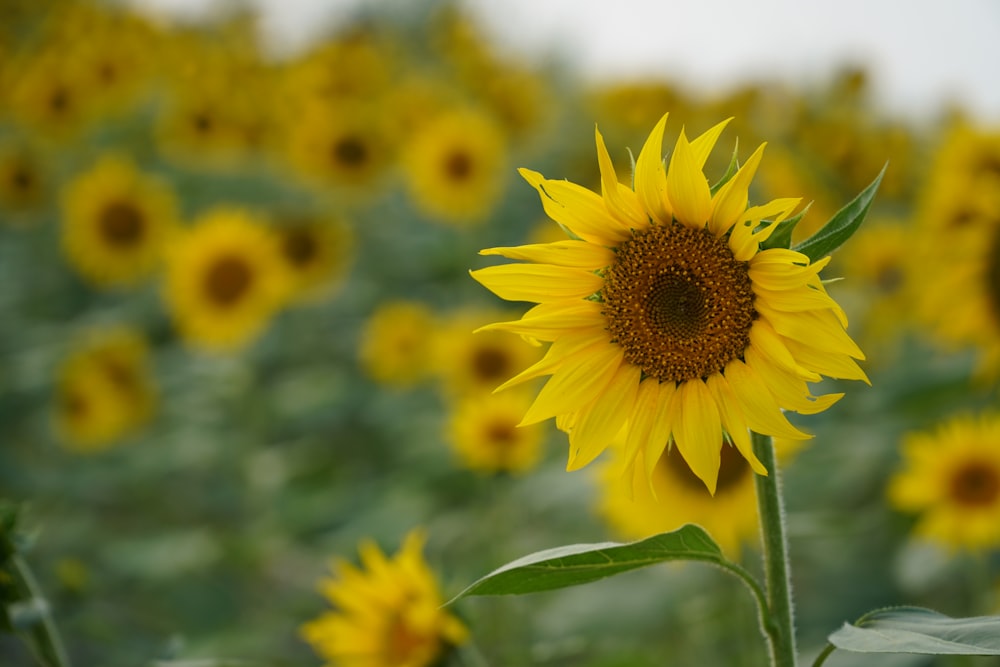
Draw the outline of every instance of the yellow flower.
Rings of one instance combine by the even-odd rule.
[[[176,205],[172,191],[156,178],[142,173],[126,158],[118,155],[106,155],[89,170],[79,176],[68,185],[64,193],[62,237],[63,247],[69,261],[84,278],[99,286],[121,286],[132,285],[147,277],[159,267],[165,245],[176,224]]]
[[[525,425],[554,417],[558,426],[569,433],[569,470],[579,469],[598,457],[620,433],[624,443],[624,471],[639,465],[650,480],[665,447],[675,446],[696,476],[714,493],[725,439],[733,444],[758,474],[768,474],[751,449],[749,430],[772,436],[803,439],[810,437],[787,422],[782,410],[811,414],[829,408],[842,394],[813,397],[806,383],[820,381],[822,376],[868,380],[854,360],[864,356],[845,332],[846,319],[817,276],[830,258],[811,263],[806,255],[782,248],[761,250],[759,246],[797,205],[798,199],[780,199],[748,208],[748,187],[762,157],[762,145],[714,196],[701,169],[726,122],[720,123],[690,143],[682,130],[667,168],[660,156],[666,115],[654,129],[637,158],[633,189],[619,183],[600,133],[596,134],[603,195],[566,181],[549,180],[534,171],[520,171],[539,192],[546,212],[573,236],[555,243],[481,251],[529,262],[488,267],[472,272],[473,277],[505,300],[538,302],[521,320],[486,327],[553,342],[543,359],[503,385],[510,386],[539,376],[551,375],[522,421]]]
[[[898,510],[919,515],[915,529],[916,535],[955,549],[984,550],[1000,546],[1000,414],[988,413],[977,417],[966,415],[955,417],[938,426],[933,432],[919,432],[906,435],[902,446],[903,466],[889,481],[888,500]]]
[[[237,209],[219,209],[206,214],[190,229],[179,236],[168,251],[167,260],[166,297],[172,316],[181,335],[191,343],[205,348],[232,349],[246,344],[258,335],[284,303],[288,289],[288,277],[275,236],[250,214]]]
[[[411,196],[419,210],[433,219],[454,224],[470,224],[484,221],[495,205],[503,189],[506,164],[503,137],[496,123],[488,114],[471,109],[443,114],[419,129],[405,153],[406,178]]]
[[[400,551],[390,559],[372,542],[363,542],[359,549],[362,567],[358,568],[339,558],[331,565],[337,577],[321,582],[321,592],[337,608],[301,626],[301,635],[330,667],[429,667],[444,659],[451,648],[467,641],[468,631],[460,621],[442,608],[443,602],[436,579],[422,556],[425,537],[422,531],[416,530],[408,534]]]
[[[83,452],[98,451],[106,448],[148,422],[155,404],[156,392],[152,382],[148,348],[145,338],[138,333],[127,329],[118,329],[94,337],[71,355],[62,365],[57,383],[54,418],[57,431],[68,447]]]
[[[13,58],[5,64],[7,70],[0,79],[7,82],[8,89],[5,101],[12,116],[17,120],[34,131],[36,136],[61,142],[71,138],[90,120],[93,112],[93,90],[88,87],[89,81],[81,64],[72,58],[66,45],[62,44]]]
[[[45,197],[47,177],[39,156],[25,147],[13,145],[4,145],[0,150],[0,209],[12,214],[26,213],[39,207]],[[3,216],[8,221],[12,216]]]
[[[530,393],[521,391],[465,397],[454,404],[448,423],[447,439],[463,464],[470,469],[490,473],[502,472],[519,473],[532,469],[539,461],[545,432],[538,424],[519,427],[520,418],[531,403]]]
[[[598,469],[599,491],[597,512],[625,539],[641,539],[657,533],[676,530],[688,523],[700,525],[707,531],[729,557],[738,559],[743,544],[755,542],[759,535],[754,479],[750,465],[733,447],[723,446],[716,491],[713,497],[677,452],[663,452],[655,466],[651,484],[646,481],[643,471],[635,470],[632,478],[621,476],[620,467],[609,462]],[[787,459],[793,452],[799,441],[776,439],[774,444],[779,459]]]
[[[339,219],[324,219],[305,216],[293,216],[282,220],[276,228],[282,258],[289,273],[291,284],[291,298],[298,301],[306,301],[328,296],[344,277],[349,269],[353,246],[353,235],[350,228]]]
[[[540,348],[518,338],[497,331],[485,331],[473,334],[474,330],[499,317],[506,316],[502,311],[475,309],[470,308],[451,315],[443,325],[437,337],[435,368],[443,380],[446,392],[451,396],[479,395],[491,392],[510,376],[538,360],[542,354]]]
[[[428,308],[420,303],[403,301],[394,301],[381,305],[369,319],[362,334],[359,355],[362,366],[368,375],[378,382],[395,387],[408,387],[427,377],[431,369],[433,318]]]

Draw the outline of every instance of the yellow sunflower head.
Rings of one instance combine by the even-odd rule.
[[[119,329],[94,336],[66,359],[59,371],[54,408],[55,427],[66,446],[77,451],[88,452],[103,450],[148,422],[154,410],[156,392],[151,375],[148,347],[144,337],[130,329]]]
[[[26,147],[13,145],[0,146],[0,210],[15,215],[32,211],[40,207],[46,195],[48,176],[38,155]],[[12,219],[5,215],[4,219]]]
[[[813,414],[831,406],[842,394],[813,396],[807,384],[823,376],[868,380],[854,360],[864,356],[846,333],[844,312],[828,295],[818,275],[830,258],[813,263],[805,254],[782,248],[760,249],[779,223],[795,209],[799,199],[780,199],[748,208],[748,187],[764,153],[761,145],[728,181],[713,190],[704,176],[703,166],[726,123],[722,122],[690,142],[682,130],[667,165],[660,155],[666,115],[654,129],[637,157],[633,187],[620,184],[600,133],[596,134],[602,194],[525,169],[521,175],[538,190],[545,210],[571,237],[564,241],[482,251],[526,262],[493,266],[471,272],[474,278],[505,300],[537,302],[520,320],[486,326],[552,342],[544,358],[503,385],[509,386],[543,375],[551,376],[524,417],[525,425],[553,417],[570,438],[569,469],[578,469],[595,459],[618,437],[624,442],[624,469],[641,465],[650,479],[664,450],[673,446],[711,492],[716,488],[723,444],[728,439],[760,475],[768,473],[752,451],[748,432],[799,439],[810,437],[788,423],[784,410]]]
[[[428,377],[431,370],[433,347],[434,317],[429,308],[419,302],[403,301],[392,301],[380,305],[367,321],[361,335],[359,355],[362,368],[374,380],[385,385],[397,387],[408,387]]]
[[[445,113],[420,128],[405,151],[405,171],[410,194],[419,210],[430,218],[453,224],[466,224],[483,222],[501,196],[505,180],[506,156],[503,136],[496,122],[489,114],[474,110],[462,110]]]
[[[165,246],[176,225],[176,205],[173,193],[168,186],[154,177],[140,172],[130,160],[120,155],[106,155],[91,168],[69,183],[64,193],[62,235],[63,247],[70,264],[86,279],[96,285],[109,287],[133,285],[147,277],[159,268]]]
[[[950,419],[930,432],[910,433],[904,440],[902,446],[902,466],[889,482],[888,497],[891,505],[900,511],[917,514],[916,535],[953,549],[980,551],[1000,547],[1000,415],[989,413],[976,417],[965,415]]]
[[[533,469],[541,458],[544,439],[544,429],[538,424],[518,427],[520,420],[531,401],[531,395],[523,390],[462,398],[453,404],[447,427],[447,439],[460,461],[469,469],[485,473],[522,473]]]
[[[422,531],[416,530],[408,534],[399,552],[390,559],[372,542],[365,542],[360,546],[361,568],[339,558],[332,566],[336,577],[321,582],[320,591],[336,608],[301,626],[301,635],[328,664],[340,667],[430,667],[443,660],[451,649],[467,640],[468,630],[458,619],[442,608],[443,601],[437,582],[422,555],[425,537]]]
[[[18,121],[34,131],[36,137],[62,142],[72,138],[91,120],[93,113],[93,91],[90,87],[86,72],[79,62],[72,58],[65,44],[54,44],[18,56],[5,63],[7,70],[0,79],[5,79],[8,86],[5,97],[9,113]]]
[[[205,214],[189,229],[177,236],[167,253],[166,299],[177,329],[183,338],[196,346],[208,349],[234,349],[247,344],[259,334],[286,301],[289,283],[287,271],[276,236],[250,213],[237,209],[218,209]]]
[[[282,257],[291,280],[291,298],[297,301],[308,301],[330,295],[344,278],[350,266],[353,248],[353,234],[350,227],[340,219],[303,216],[290,216],[280,220],[275,229]]]

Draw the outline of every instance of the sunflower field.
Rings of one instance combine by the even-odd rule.
[[[894,116],[876,104],[868,72],[855,66],[819,73],[810,85],[761,80],[708,96],[655,76],[594,84],[561,58],[531,59],[504,51],[457,2],[426,0],[359,11],[295,53],[276,53],[262,40],[258,15],[238,4],[199,22],[173,19],[98,0],[0,0],[0,667],[618,667],[795,665],[770,656],[752,582],[771,573],[761,545],[760,479],[781,480],[780,523],[786,536],[799,664],[982,667],[1000,662],[1000,131],[953,104],[922,120]],[[566,584],[581,549],[562,551],[511,585],[483,576],[519,558],[565,545],[583,545],[628,574],[610,578],[592,561]],[[844,639],[870,611],[901,606],[906,623],[878,625],[931,649],[894,651]],[[758,458],[758,437],[774,440],[770,458]],[[635,554],[669,542],[644,563]],[[852,236],[833,252],[833,235]]]

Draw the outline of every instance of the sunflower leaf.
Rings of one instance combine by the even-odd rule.
[[[772,248],[789,248],[791,245],[792,235],[796,226],[808,211],[812,204],[810,201],[798,214],[779,223],[772,234],[761,245],[761,250]]]
[[[985,616],[962,618],[953,618],[925,608],[905,606],[876,610],[867,614],[853,624],[846,624],[828,637],[830,644],[838,648],[855,652],[870,653],[901,653],[935,655],[1000,655],[1000,616]]]
[[[738,151],[738,138],[737,138],[731,159],[726,171],[720,179],[715,184],[710,187],[710,193],[714,196],[718,190],[728,182],[735,175],[739,168]]]
[[[887,162],[872,183],[841,209],[818,231],[809,238],[792,248],[794,250],[804,254],[814,261],[831,254],[852,236],[860,226],[869,210],[882,179],[888,166]]]
[[[452,599],[448,604],[469,596],[502,595],[523,594],[558,589],[587,583],[635,569],[668,561],[691,560],[713,563],[742,577],[756,595],[760,587],[750,575],[724,557],[719,547],[702,528],[692,525],[687,525],[675,531],[657,535],[631,543],[605,543],[569,545],[537,552],[506,564],[472,584]]]

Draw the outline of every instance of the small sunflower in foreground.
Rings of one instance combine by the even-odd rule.
[[[750,465],[735,448],[723,445],[716,491],[713,497],[676,451],[662,453],[654,469],[651,484],[646,481],[644,471],[634,470],[634,478],[623,477],[618,466],[611,461],[598,469],[599,489],[597,511],[617,533],[626,539],[642,539],[658,533],[676,530],[689,523],[697,524],[704,528],[728,556],[737,559],[744,544],[755,544],[759,537],[754,477]],[[801,441],[775,439],[775,451],[780,460],[787,460]]]
[[[67,258],[73,267],[87,280],[101,287],[131,286],[148,277],[160,267],[165,247],[176,226],[176,202],[172,190],[157,178],[141,173],[129,159],[116,155],[108,155],[101,159],[89,170],[79,176],[67,186],[63,199],[62,243]]]
[[[462,110],[443,114],[420,128],[405,152],[404,162],[410,194],[419,210],[432,218],[458,225],[482,222],[498,201],[505,182],[506,155],[503,137],[498,124],[488,113],[472,110]]]
[[[168,251],[167,260],[166,297],[171,314],[182,337],[196,346],[213,349],[233,349],[245,345],[260,333],[285,302],[288,290],[288,278],[275,235],[251,215],[238,209],[219,209],[206,214],[189,229],[179,235]]]
[[[539,376],[551,375],[521,422],[529,425],[555,416],[557,425],[569,434],[569,470],[579,469],[594,460],[618,437],[624,442],[623,465],[626,474],[639,465],[651,479],[664,448],[675,447],[694,473],[714,493],[724,446],[734,445],[758,475],[768,472],[752,452],[749,431],[797,440],[810,437],[789,423],[783,410],[809,414],[827,410],[842,394],[813,396],[807,384],[828,377],[868,380],[855,361],[865,357],[845,331],[847,317],[827,293],[818,275],[830,258],[812,263],[806,255],[786,249],[759,247],[799,203],[799,199],[780,199],[748,208],[748,187],[762,157],[763,145],[713,195],[702,168],[726,121],[689,142],[682,129],[667,168],[660,154],[666,115],[649,136],[636,161],[634,189],[620,184],[599,131],[596,135],[603,194],[522,168],[522,176],[539,191],[546,213],[570,233],[569,240],[546,244],[486,249],[482,253],[527,261],[475,270],[471,276],[505,300],[538,302],[521,320],[485,326],[552,343],[543,359],[502,385],[508,387]]]
[[[472,470],[488,473],[522,473],[534,468],[541,458],[545,431],[539,424],[518,427],[520,420],[532,401],[530,393],[522,390],[462,398],[453,405],[447,428],[447,440],[463,465]]]
[[[915,535],[954,549],[977,551],[1000,547],[1000,415],[989,413],[977,417],[966,415],[953,418],[938,426],[934,431],[913,433],[906,436],[902,445],[903,465],[890,481],[888,492],[889,503],[898,510],[919,515],[915,529]]]
[[[314,218],[304,216],[283,220],[275,229],[282,257],[289,274],[291,285],[291,298],[296,301],[308,301],[330,295],[343,279],[349,269],[353,250],[353,235],[349,226],[338,219]]]
[[[433,348],[432,340],[434,328],[433,315],[428,307],[418,302],[406,301],[392,301],[380,305],[367,321],[362,331],[359,355],[362,368],[374,380],[385,385],[399,387],[409,387],[428,377],[431,371]]]
[[[56,429],[68,448],[83,452],[91,452],[105,449],[148,422],[154,410],[156,395],[151,372],[148,346],[144,337],[128,328],[103,333],[80,347],[62,364],[57,382],[54,416]]]
[[[422,555],[425,538],[421,531],[412,531],[406,538],[399,552],[390,559],[372,542],[364,542],[360,547],[361,569],[339,558],[332,566],[337,578],[321,581],[321,592],[337,608],[303,625],[300,634],[330,667],[428,667],[442,663],[449,651],[467,640],[468,630],[458,619],[442,608],[443,601],[437,582]]]

